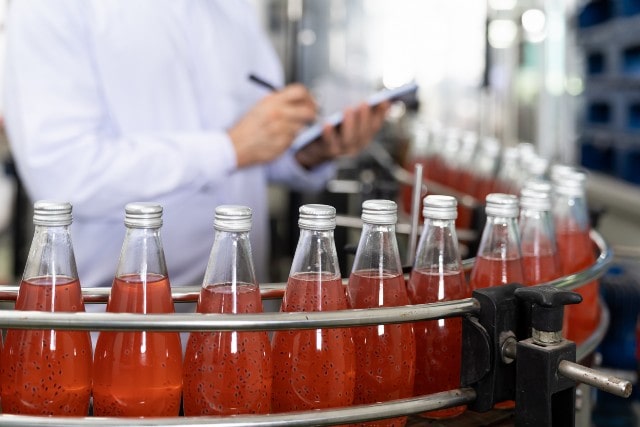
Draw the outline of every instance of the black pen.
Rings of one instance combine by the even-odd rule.
[[[265,80],[253,74],[249,74],[248,79],[269,90],[274,92],[279,90],[277,87]]]
[[[279,90],[276,86],[269,82],[259,77],[254,74],[249,74],[249,77],[248,75],[249,80],[273,92],[279,91]],[[316,121],[320,120],[320,117],[316,116]]]

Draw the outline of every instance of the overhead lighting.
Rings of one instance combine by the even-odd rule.
[[[516,24],[512,20],[502,19],[497,19],[490,22],[488,28],[488,40],[491,47],[498,49],[507,48],[512,45],[516,38],[518,29]]]
[[[517,3],[517,0],[489,0],[489,7],[494,10],[510,10],[514,9]]]
[[[532,43],[543,41],[545,37],[546,19],[544,12],[538,9],[528,9],[522,15],[521,20],[524,31],[525,38]]]

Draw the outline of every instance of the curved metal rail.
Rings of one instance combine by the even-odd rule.
[[[364,421],[370,421],[393,417],[410,415],[433,410],[467,404],[475,401],[476,393],[472,388],[463,388],[414,398],[397,400],[385,403],[353,406],[346,408],[305,411],[265,415],[250,415],[227,417],[214,417],[208,416],[198,417],[150,418],[133,418],[67,417],[63,418],[11,415],[4,414],[0,416],[0,423],[15,426],[84,426],[88,425],[97,426],[154,426],[161,425],[170,426],[174,425],[187,426],[220,426],[237,427],[241,426],[262,427],[324,426],[338,424],[346,424]]]
[[[269,313],[240,315],[226,314],[178,314],[162,315],[115,313],[51,313],[27,311],[0,311],[0,328],[37,329],[47,328],[83,330],[144,330],[167,331],[245,330],[308,329],[327,327],[348,327],[390,323],[401,323],[458,316],[479,311],[479,302],[473,298],[454,301],[398,307],[311,313]],[[469,403],[475,400],[475,391],[469,387],[420,397],[368,405],[280,414],[222,417],[191,417],[127,419],[126,425],[176,425],[261,426],[265,427],[344,424],[407,415]],[[88,425],[120,426],[123,422],[122,418],[80,417],[70,418],[24,416],[1,414],[0,424],[21,426],[32,425],[63,426]],[[593,230],[591,237],[601,252],[593,265],[578,273],[547,283],[566,289],[574,289],[603,275],[613,258],[613,253],[599,234]],[[608,311],[602,306],[601,321],[598,328],[587,341],[578,347],[578,361],[591,353],[604,337],[609,321]],[[197,300],[201,286],[173,287],[172,295],[175,302],[193,302]],[[82,289],[85,302],[102,303],[108,300],[109,288]],[[284,284],[261,284],[263,298],[281,298],[284,292]],[[0,300],[16,300],[18,286],[0,287]],[[473,264],[473,259],[463,261],[468,270]]]
[[[320,312],[271,313],[249,314],[206,314],[196,313],[182,314],[178,313],[166,314],[100,313],[57,313],[33,311],[0,311],[0,327],[14,329],[104,330],[111,331],[188,331],[263,331],[289,329],[306,329],[348,327],[411,322],[459,316],[478,311],[480,307],[478,301],[472,298],[460,300],[428,304],[368,309],[356,309]]]

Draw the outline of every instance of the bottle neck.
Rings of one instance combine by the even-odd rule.
[[[552,217],[550,211],[545,211],[529,209],[522,209],[519,221],[519,231],[523,255],[527,252],[539,253],[541,249],[545,252],[556,252],[556,247],[554,227]]]
[[[334,239],[334,234],[333,230],[315,230],[301,229],[299,238],[291,268],[290,276],[302,273],[322,273],[322,276],[328,278],[340,278],[340,273],[336,249]]]
[[[395,230],[395,225],[384,225],[364,223],[353,265],[352,272],[361,271],[366,271],[379,276],[391,275],[394,276],[402,274],[402,265],[400,259]]]
[[[203,286],[220,285],[231,285],[236,291],[238,285],[249,286],[257,286],[252,257],[251,246],[248,232],[232,232],[216,230],[213,244],[203,282]]]
[[[70,226],[50,226],[36,225],[34,229],[34,234],[32,242],[23,275],[23,280],[28,281],[40,277],[51,277],[66,281],[78,279],[78,276],[69,227]]]
[[[440,219],[426,218],[418,246],[414,266],[416,270],[436,271],[440,273],[458,272],[462,271],[462,267],[457,236],[455,226],[454,220],[444,220]]]
[[[478,251],[478,256],[493,259],[500,259],[504,260],[511,259],[521,259],[520,241],[520,237],[515,218],[495,216],[488,216],[486,221]]]
[[[162,242],[159,228],[135,228],[127,227],[118,265],[116,272],[116,277],[129,276],[137,276],[145,280],[149,276],[155,276],[168,277]]]
[[[588,232],[590,229],[589,215],[585,197],[580,195],[574,195],[572,196],[560,194],[556,194],[554,202],[553,215],[553,219],[555,223],[556,230],[560,232]]]

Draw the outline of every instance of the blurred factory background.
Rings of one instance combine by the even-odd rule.
[[[634,1],[520,0],[447,0],[400,0],[392,2],[381,0],[257,0],[253,1],[285,67],[287,82],[300,81],[311,88],[324,112],[331,113],[365,98],[374,91],[416,81],[419,87],[418,104],[395,106],[378,141],[400,165],[416,140],[416,123],[496,138],[503,148],[530,142],[538,155],[552,162],[583,164],[592,172],[589,181],[589,202],[602,213],[597,229],[613,244],[634,247],[640,239],[640,160],[638,156],[640,120],[640,82],[639,78],[640,38],[633,30],[639,18]],[[28,205],[15,178],[4,134],[0,149],[4,167],[0,186],[2,239],[6,250],[0,260],[0,277],[8,281],[21,272],[31,230],[20,219],[30,218]],[[373,166],[370,154],[365,153],[359,158],[342,161],[340,176],[366,183],[360,197],[369,197],[366,191],[398,192],[397,183]],[[289,229],[302,196],[274,186],[271,190],[272,225],[276,234],[291,245],[296,242]],[[350,204],[344,214],[356,214],[361,200],[335,193],[326,195]],[[288,266],[291,248],[273,251],[282,262],[276,265]],[[0,2],[0,21],[4,22],[8,1]],[[0,37],[0,58],[5,47]],[[288,272],[276,271],[277,279]]]
[[[367,98],[372,92],[414,82],[420,87],[415,102],[394,105],[383,129],[372,146],[358,157],[340,160],[338,175],[320,195],[306,195],[273,185],[269,190],[272,239],[272,280],[286,280],[297,238],[298,207],[304,202],[323,202],[335,206],[343,218],[358,217],[363,199],[386,198],[397,200],[403,211],[398,227],[403,261],[408,257],[410,219],[403,193],[407,184],[399,180],[398,170],[412,174],[412,157],[422,149],[432,152],[434,146],[454,157],[463,158],[465,137],[475,140],[469,166],[480,164],[480,140],[498,142],[487,171],[496,179],[510,148],[534,154],[546,172],[553,163],[583,165],[589,172],[587,196],[595,227],[615,250],[617,264],[622,267],[606,279],[614,283],[624,274],[637,281],[640,255],[640,33],[640,0],[393,0],[253,0],[283,62],[288,82],[302,82],[313,90],[323,112],[328,114]],[[32,234],[30,204],[16,176],[4,133],[0,135],[0,281],[13,284],[21,275]],[[342,227],[335,232],[339,251],[349,252],[357,242],[360,230]],[[477,218],[460,231],[469,257],[479,236],[482,218]],[[3,26],[8,0],[0,0],[0,59],[4,49]],[[608,294],[611,304],[619,303],[620,295]],[[449,189],[434,181],[434,191]],[[343,273],[349,272],[346,264],[341,266]]]
[[[285,67],[287,82],[300,81],[311,88],[324,112],[331,113],[366,98],[371,92],[415,81],[419,87],[417,104],[395,106],[377,142],[402,167],[420,137],[419,127],[449,129],[497,139],[502,150],[523,143],[532,144],[537,155],[550,163],[578,163],[590,169],[588,201],[598,214],[598,229],[611,243],[633,251],[640,240],[640,87],[640,35],[634,30],[640,21],[638,1],[517,0],[399,0],[392,2],[381,0],[257,0],[253,1]],[[2,234],[1,278],[10,282],[21,270],[31,233],[23,218],[30,218],[29,205],[16,179],[4,134],[0,146],[3,166],[0,184],[0,227]],[[343,160],[338,181],[329,184],[324,199],[343,208],[342,214],[356,215],[362,199],[374,196],[398,197],[399,185],[369,150],[356,159]],[[295,240],[291,227],[296,209],[306,196],[277,187],[270,188],[272,227],[277,237],[290,244],[274,250],[275,279],[284,277]],[[0,21],[4,23],[8,0],[0,2]],[[361,183],[357,189],[346,187],[344,179]],[[0,58],[4,49],[4,35],[0,33]]]
[[[532,144],[538,156],[551,163],[581,164],[589,169],[588,200],[598,220],[597,229],[613,244],[633,253],[640,240],[640,173],[638,115],[640,98],[637,60],[640,38],[632,29],[638,24],[636,1],[555,1],[551,0],[427,1],[404,0],[395,2],[354,0],[350,1],[277,0],[256,3],[284,63],[289,81],[301,81],[312,88],[324,111],[331,112],[362,99],[375,90],[414,81],[419,85],[418,104],[395,107],[378,141],[400,165],[417,142],[416,123],[432,128],[452,129],[498,140],[502,149],[525,143]],[[369,191],[395,191],[393,180],[372,166],[371,156],[365,153],[358,159],[343,162],[341,176],[376,185],[362,187]],[[274,203],[272,213],[277,229],[288,222],[277,222],[295,212],[283,212],[285,205],[295,209],[300,195],[293,195],[294,203]],[[352,197],[347,213],[356,214],[360,202]],[[274,187],[272,197],[287,200],[291,196]]]

